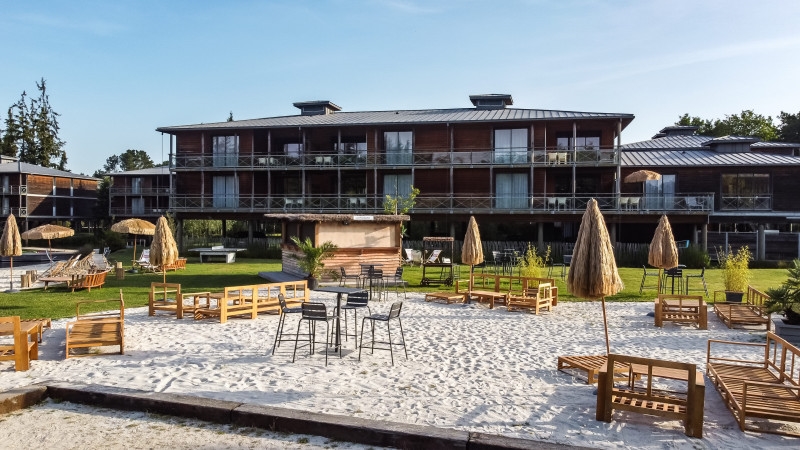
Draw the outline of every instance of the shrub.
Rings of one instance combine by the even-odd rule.
[[[550,256],[551,250],[549,245],[542,256],[538,256],[536,248],[532,247],[529,243],[523,257],[519,259],[518,266],[520,275],[524,277],[537,278],[541,277],[546,263]]]
[[[720,256],[720,266],[723,270],[723,280],[726,291],[744,292],[749,284],[751,273],[750,275],[749,262],[753,258],[747,246],[742,246],[734,253],[729,246],[726,253],[723,251],[719,252]]]
[[[707,252],[703,250],[700,246],[691,245],[687,248],[681,250],[680,255],[681,264],[682,263],[688,268],[692,268],[697,269],[710,267],[710,258]]]
[[[769,312],[778,312],[783,314],[787,323],[795,325],[800,324],[800,260],[794,259],[792,266],[788,270],[788,278],[780,287],[768,289],[766,292],[770,298],[764,302]]]

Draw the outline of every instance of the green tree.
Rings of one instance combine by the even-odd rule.
[[[154,163],[147,153],[143,150],[128,149],[123,153],[119,155],[112,155],[108,157],[104,166],[103,165],[102,173],[106,173],[121,172],[151,168],[155,167]]]
[[[734,136],[754,136],[759,138],[764,141],[773,141],[778,139],[779,135],[778,127],[775,125],[771,116],[765,116],[755,113],[751,110],[744,110],[740,114],[726,115],[724,119],[717,119],[711,120],[685,114],[679,118],[675,125],[686,125],[699,126],[697,134],[717,137],[729,135]]]
[[[794,114],[790,114],[782,111],[779,116],[780,124],[778,128],[779,130],[779,139],[784,142],[800,143],[800,113]]]
[[[227,122],[233,122],[234,120],[234,118],[231,110],[229,113],[228,119],[227,117]]]
[[[110,226],[111,218],[109,215],[110,200],[109,196],[109,192],[111,181],[109,176],[99,176],[95,175],[95,177],[102,179],[98,184],[97,193],[97,202],[93,208],[93,216],[96,222],[104,229],[104,225]]]

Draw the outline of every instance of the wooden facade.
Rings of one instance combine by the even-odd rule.
[[[142,218],[154,220],[167,212],[169,208],[169,202],[172,192],[170,171],[168,166],[137,170],[111,174],[111,185],[109,189],[109,215],[116,219],[133,218]]]

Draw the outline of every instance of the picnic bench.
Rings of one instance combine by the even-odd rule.
[[[715,313],[724,324],[729,328],[736,326],[754,325],[755,326],[765,326],[766,330],[770,330],[771,325],[770,314],[766,309],[764,305],[764,301],[770,298],[768,295],[748,285],[746,301],[742,302],[717,302],[717,295],[725,291],[715,291],[713,307]]]
[[[247,249],[241,248],[226,248],[223,246],[213,246],[209,248],[200,248],[188,249],[192,252],[198,252],[199,254],[200,263],[214,261],[219,261],[227,263],[231,263],[235,262],[236,253],[240,251],[244,251]]]
[[[124,304],[122,290],[120,290],[119,299],[111,300],[81,301],[76,304],[76,320],[66,323],[66,348],[65,357],[78,356],[86,356],[96,354],[88,352],[77,354],[70,353],[72,349],[108,346],[119,346],[119,354],[124,354]],[[86,308],[97,309],[97,305],[106,305],[115,309],[101,312],[85,312]]]
[[[596,420],[610,422],[614,410],[626,411],[675,419],[683,421],[685,434],[691,437],[702,438],[704,399],[705,388],[703,375],[694,364],[669,361],[615,354],[607,354],[607,364],[600,369],[599,376],[596,406]],[[607,366],[616,367],[618,363],[631,368],[625,384],[615,384],[616,370],[614,376],[609,376]],[[659,378],[678,380],[661,385]],[[685,384],[687,388],[680,390],[676,385]],[[644,378],[645,386],[639,384]]]
[[[86,289],[90,292],[93,287],[102,288],[103,284],[105,283],[106,277],[109,271],[101,271],[99,272],[92,272],[82,275],[73,275],[70,280],[67,281],[67,286],[73,292],[77,289]]]
[[[746,430],[799,436],[796,427],[783,427],[781,422],[800,423],[800,349],[768,330],[765,343],[739,342],[708,340],[707,357],[707,374],[717,389],[726,405],[736,419],[742,432]],[[742,349],[749,350],[745,356],[731,356],[735,350],[737,355],[742,355]]]
[[[27,371],[30,367],[30,360],[38,360],[38,340],[35,336],[37,335],[39,328],[39,321],[21,321],[19,316],[10,316],[8,317],[0,317],[0,335],[12,336],[12,341],[8,344],[0,343],[0,361],[14,361],[15,371]]]
[[[225,287],[222,292],[208,294],[208,306],[200,306],[194,310],[194,318],[198,319],[219,317],[220,323],[226,323],[229,317],[244,316],[248,318],[255,319],[259,313],[269,313],[280,314],[281,310],[278,295],[283,294],[288,305],[295,305],[309,301],[309,291],[306,280],[280,282],[251,285]]]
[[[659,294],[655,302],[655,326],[662,327],[665,321],[685,323],[693,323],[697,325],[699,329],[707,329],[707,316],[708,308],[702,296],[671,294]]]

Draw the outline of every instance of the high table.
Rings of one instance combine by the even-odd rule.
[[[341,304],[342,295],[365,291],[363,289],[339,286],[321,286],[314,291],[319,292],[337,293],[336,306],[336,312],[337,316],[336,327],[335,351],[338,351],[341,344],[340,339],[340,333],[341,331],[340,326]]]

